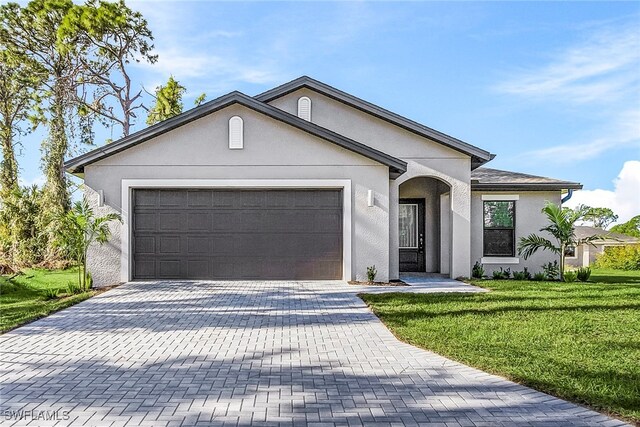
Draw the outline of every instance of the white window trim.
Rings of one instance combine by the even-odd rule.
[[[131,242],[131,214],[130,207],[132,203],[132,189],[147,188],[242,188],[250,189],[289,188],[295,189],[312,188],[331,188],[342,189],[343,193],[343,280],[352,280],[352,215],[351,192],[351,180],[330,179],[199,179],[122,179],[121,184],[122,219],[121,230],[121,256],[120,277],[122,282],[130,282],[132,275],[132,257],[128,256],[132,253]]]
[[[485,201],[515,201],[519,200],[519,195],[501,195],[483,194],[482,196],[482,200]]]
[[[521,262],[520,261],[519,257],[482,257],[480,262],[483,264],[518,264]]]

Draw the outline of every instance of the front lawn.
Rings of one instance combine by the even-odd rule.
[[[31,269],[9,281],[6,276],[0,277],[0,332],[5,332],[27,322],[32,321],[87,299],[98,292],[94,290],[77,294],[68,294],[67,285],[70,283],[77,284],[77,269],[57,270],[41,270]],[[59,289],[59,298],[48,300],[46,293],[48,289]]]
[[[640,422],[640,272],[595,271],[593,277],[599,283],[572,283],[486,280],[474,283],[492,291],[480,294],[397,294],[361,295],[375,313],[400,339],[450,358],[568,400],[587,405],[604,412]]]

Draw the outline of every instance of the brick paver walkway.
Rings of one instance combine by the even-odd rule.
[[[342,283],[229,282],[175,283],[130,283],[51,316],[0,336],[2,425],[10,425],[22,414],[19,424],[115,426],[124,425],[158,426],[169,425],[376,425],[507,426],[518,425],[620,425],[618,421],[397,341],[355,294],[355,288]],[[54,415],[59,421],[43,420]]]

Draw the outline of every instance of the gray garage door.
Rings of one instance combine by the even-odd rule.
[[[133,275],[135,279],[342,279],[342,190],[229,190],[195,189],[138,189],[133,192],[134,211],[133,218]]]

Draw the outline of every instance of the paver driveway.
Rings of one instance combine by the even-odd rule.
[[[315,423],[353,425],[423,424],[455,426],[500,425],[619,425],[618,421],[399,342],[366,307],[356,295],[356,288],[343,283],[293,282],[215,282],[130,283],[51,316],[1,336],[2,423],[9,425],[22,413],[22,422],[34,425],[56,424],[42,419],[56,410],[60,425],[219,425],[296,424]]]

